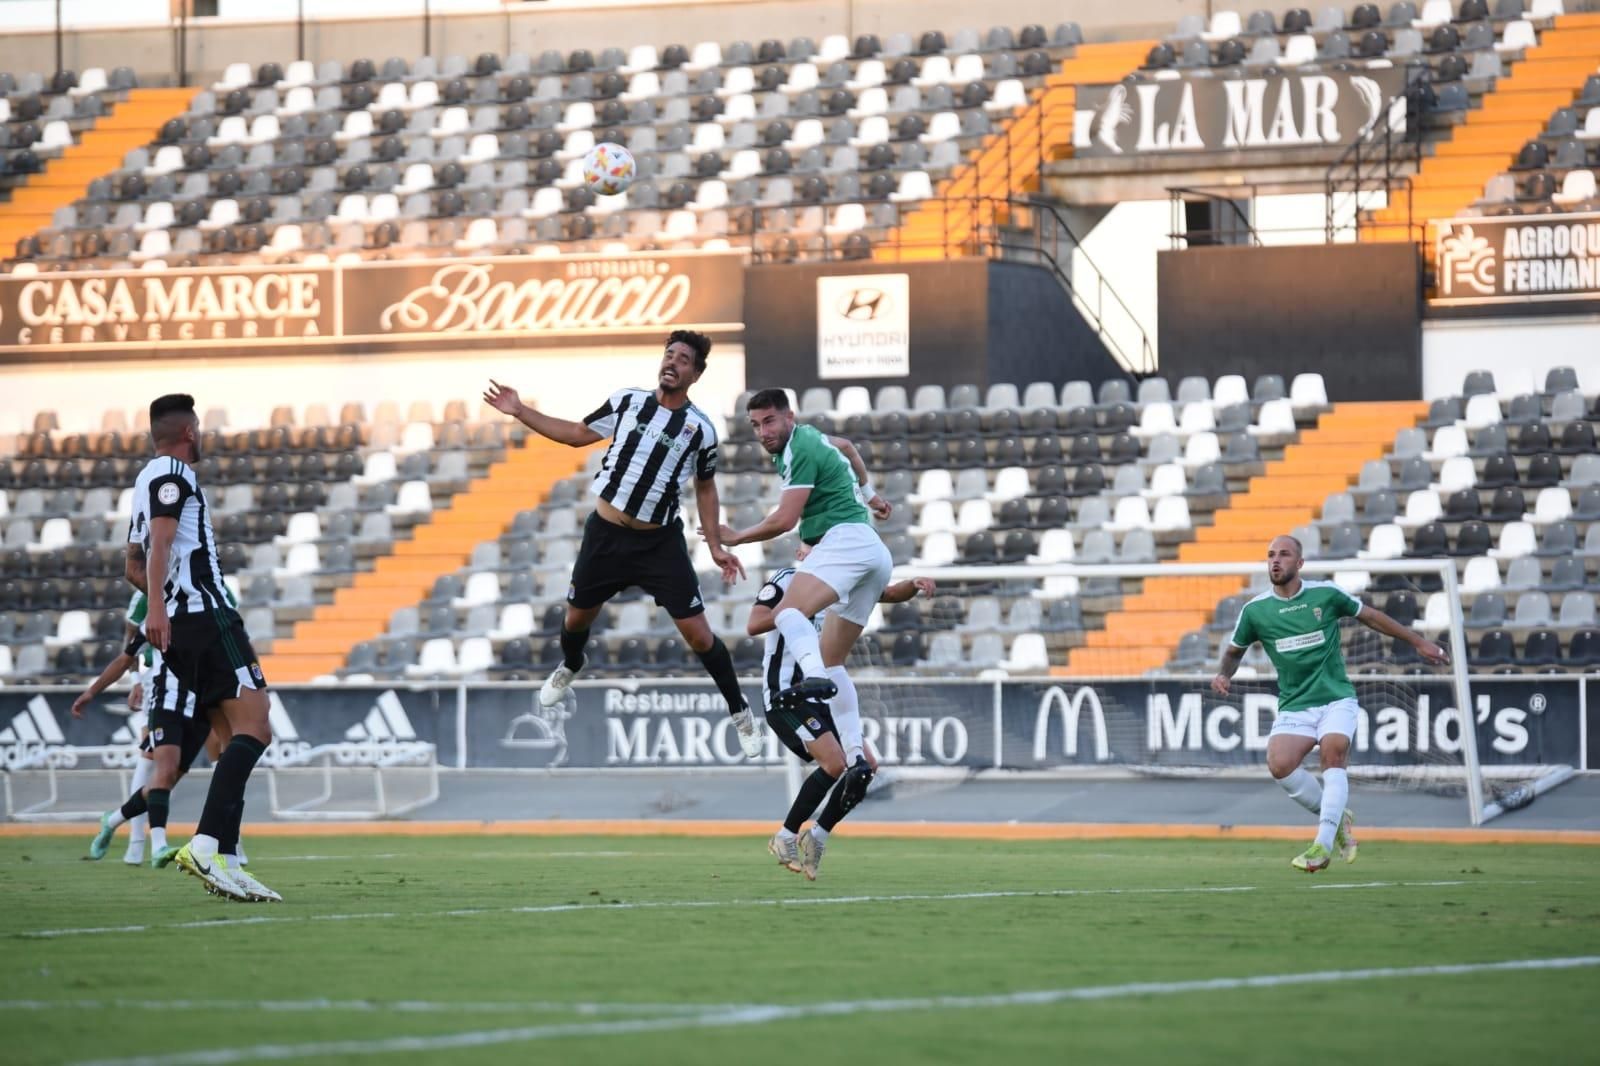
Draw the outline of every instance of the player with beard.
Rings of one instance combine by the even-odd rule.
[[[1340,620],[1349,616],[1381,634],[1411,644],[1424,661],[1439,666],[1449,662],[1444,649],[1375,608],[1365,604],[1332,582],[1301,579],[1304,552],[1298,539],[1285,535],[1272,539],[1266,552],[1271,588],[1251,599],[1241,611],[1211,688],[1218,696],[1228,696],[1232,679],[1250,645],[1259,641],[1278,673],[1278,709],[1267,747],[1268,771],[1292,798],[1319,818],[1315,842],[1291,861],[1293,867],[1311,874],[1328,867],[1335,847],[1346,862],[1355,862],[1357,851],[1353,816],[1349,809],[1348,756],[1360,713],[1353,684],[1348,680],[1340,640]],[[1322,783],[1300,765],[1313,747],[1320,747]]]
[[[715,480],[719,439],[713,420],[690,401],[689,390],[705,372],[712,339],[695,331],[675,330],[667,337],[655,389],[624,388],[579,422],[550,417],[523,403],[516,390],[493,381],[483,397],[486,403],[548,439],[577,448],[612,438],[590,488],[596,507],[587,520],[572,575],[560,637],[563,660],[541,687],[538,698],[543,707],[560,705],[586,661],[584,650],[592,624],[608,601],[630,587],[640,587],[670,614],[688,646],[696,653],[724,699],[746,757],[759,758],[763,750],[759,726],[741,692],[729,651],[707,622],[699,581],[686,545],[679,510],[681,485],[692,478],[698,515],[713,558],[728,583],[744,576],[743,566],[717,539],[720,502]]]

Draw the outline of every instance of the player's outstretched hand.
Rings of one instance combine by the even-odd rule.
[[[737,533],[732,527],[725,524],[719,524],[719,539],[722,546],[727,547],[735,546],[740,542]],[[705,528],[701,526],[700,533],[703,539],[707,539]]]
[[[919,595],[926,597],[932,597],[936,590],[936,584],[933,579],[925,577],[912,578],[912,583]]]
[[[1231,684],[1230,680],[1226,675],[1218,674],[1212,679],[1211,686],[1212,691],[1218,695],[1225,697],[1229,695]]]
[[[1424,661],[1432,665],[1448,665],[1450,660],[1448,654],[1442,645],[1428,640],[1419,640],[1415,646],[1415,650]]]
[[[90,701],[90,694],[86,691],[78,696],[71,705],[71,715],[75,718],[82,718],[86,708]]]
[[[522,405],[518,391],[512,388],[491,380],[489,388],[484,391],[482,399],[485,403],[497,410],[507,415],[516,416],[521,409]]]
[[[730,586],[744,579],[746,575],[743,564],[735,554],[724,549],[719,549],[711,553],[713,560],[720,569],[724,582]]]
[[[867,507],[878,521],[886,521],[891,516],[893,509],[892,504],[881,496],[881,494],[877,494],[867,501]]]

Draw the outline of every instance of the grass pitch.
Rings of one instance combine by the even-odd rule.
[[[88,838],[0,838],[0,1015],[7,1063],[118,1062],[711,1063],[981,1063],[1066,1062],[1254,1063],[1330,1056],[1336,1061],[1429,1063],[1592,1062],[1600,1025],[1600,849],[1554,846],[1364,845],[1359,863],[1307,878],[1287,866],[1299,846],[1273,842],[1112,841],[1033,843],[856,840],[836,835],[816,884],[777,868],[758,838],[246,837],[255,873],[287,896],[284,905],[237,905],[211,898],[181,873],[123,866],[120,840],[100,864],[80,860]]]

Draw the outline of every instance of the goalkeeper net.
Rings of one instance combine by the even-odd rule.
[[[1097,772],[1170,778],[1265,777],[1267,743],[1277,711],[1277,676],[1259,644],[1249,649],[1226,697],[1213,692],[1211,682],[1242,605],[1268,587],[1262,562],[1125,566],[1000,566],[902,570],[896,577],[930,576],[940,584],[935,600],[904,608],[883,607],[852,658],[868,741],[883,764],[883,787],[929,787],[966,777]],[[1361,710],[1350,758],[1351,777],[1365,787],[1463,802],[1473,825],[1525,804],[1572,775],[1572,766],[1544,761],[1535,721],[1473,698],[1460,593],[1452,560],[1417,559],[1308,562],[1302,573],[1309,580],[1329,580],[1444,646],[1450,665],[1429,666],[1406,644],[1348,618],[1339,626],[1343,656]],[[907,638],[910,623],[932,631]]]

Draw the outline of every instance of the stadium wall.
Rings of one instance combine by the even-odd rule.
[[[1160,371],[1171,380],[1194,374],[1213,379],[1223,374],[1282,374],[1286,380],[1301,372],[1322,372],[1332,401],[1413,399],[1422,396],[1421,262],[1413,245],[1394,243],[1268,247],[1219,247],[1161,251],[1158,256]]]
[[[505,5],[501,10],[432,14],[427,50],[420,16],[319,18],[306,22],[304,58],[314,61],[401,56],[525,52],[619,46],[761,39],[912,32],[986,26],[1001,20],[1015,29],[1030,22],[1050,27],[1067,18],[1079,22],[1089,40],[1128,39],[1167,33],[1182,14],[1206,15],[1210,7],[1199,0],[1104,0],[1065,7],[1050,0],[1014,0],[1001,10],[980,14],[960,0],[681,0],[618,2],[602,0],[548,0],[539,4]],[[149,15],[123,16],[110,4],[67,5],[64,47],[64,64],[71,68],[131,66],[142,75],[159,77],[177,70],[178,44],[172,25],[126,25]],[[230,62],[281,62],[299,58],[292,3],[286,19],[205,18],[190,21],[187,61],[195,82],[213,80]],[[47,70],[53,50],[54,3],[6,4],[26,8],[0,37],[0,70]]]
[[[1096,381],[1122,373],[1054,275],[1032,265],[971,259],[893,264],[808,263],[750,267],[745,282],[745,345],[757,361],[746,372],[752,388],[776,383],[799,389],[813,385],[844,386],[993,384],[1081,378]],[[883,302],[869,311],[863,304],[873,290],[883,295]],[[845,353],[837,363],[829,360],[832,338]],[[902,292],[910,299],[908,309],[893,306]],[[856,358],[847,354],[850,348],[877,350]]]
[[[266,427],[273,407],[324,402],[336,414],[341,403],[360,400],[371,411],[379,402],[394,401],[404,411],[412,401],[432,397],[436,403],[459,398],[475,402],[491,377],[519,389],[525,401],[561,417],[578,419],[599,405],[610,392],[627,385],[654,386],[660,357],[658,338],[634,344],[535,350],[499,349],[458,353],[444,348],[412,355],[360,356],[329,354],[314,357],[188,358],[88,364],[67,362],[0,367],[0,433],[31,430],[35,412],[55,409],[65,432],[98,431],[102,412],[113,409],[136,411],[162,392],[191,392],[202,409],[226,408],[231,427]],[[709,358],[707,371],[692,393],[697,404],[712,414],[730,411],[745,382],[744,347],[736,342],[717,344]]]
[[[1481,369],[1493,372],[1498,391],[1507,396],[1542,390],[1547,372],[1555,366],[1575,367],[1584,394],[1600,393],[1600,314],[1586,315],[1489,319],[1428,319],[1422,329],[1422,386],[1424,399],[1460,394],[1463,377],[1468,371]]]

